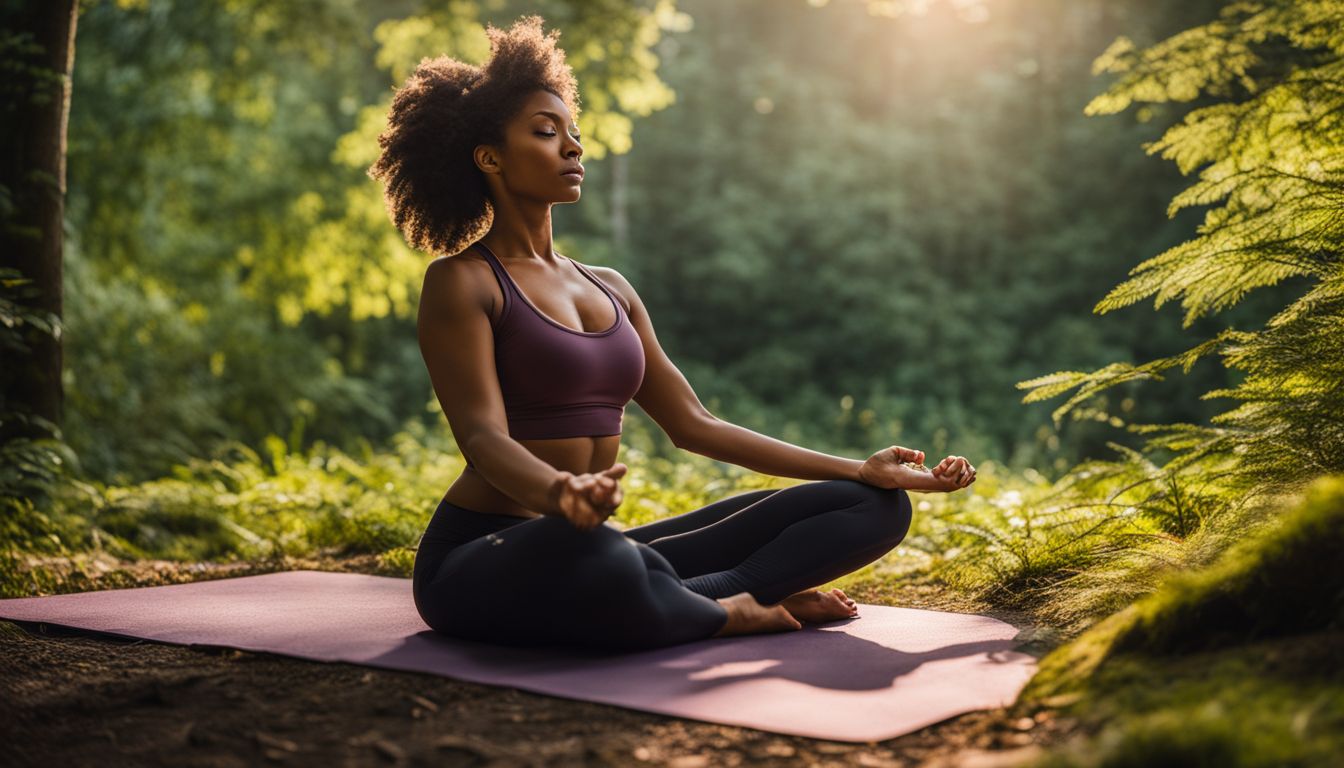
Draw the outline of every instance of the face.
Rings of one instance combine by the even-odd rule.
[[[564,172],[581,168],[580,159],[583,151],[578,139],[579,131],[562,99],[548,91],[540,90],[531,95],[520,110],[505,124],[505,146],[479,145],[474,152],[477,165],[486,175],[487,183],[495,200],[505,196],[521,197],[548,203],[575,202],[580,198],[582,175]]]

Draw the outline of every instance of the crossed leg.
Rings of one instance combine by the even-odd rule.
[[[561,518],[550,516],[517,523],[459,545],[423,548],[417,555],[416,603],[423,619],[436,631],[472,640],[523,645],[555,642],[623,648],[652,648],[709,637],[724,627],[730,615],[716,600],[748,592],[762,605],[773,605],[806,588],[820,585],[874,561],[902,541],[910,523],[910,503],[905,491],[881,489],[854,481],[834,480],[740,494],[682,515],[624,531],[605,525],[581,532]]]
[[[907,534],[912,512],[908,494],[902,489],[883,489],[853,480],[814,481],[786,488],[758,490],[732,496],[684,514],[624,531],[625,535],[664,556],[691,591],[717,599],[746,591],[762,604],[773,605],[802,590],[823,584],[871,563],[896,546]]]

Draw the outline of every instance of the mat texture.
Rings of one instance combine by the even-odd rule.
[[[410,579],[302,570],[172,585],[0,600],[0,618],[57,625],[190,646],[224,647],[434,674],[456,679],[773,732],[853,742],[888,739],[962,713],[1010,704],[1036,668],[1033,656],[1012,650],[1017,631],[1009,624],[983,616],[861,604],[859,617],[777,634],[717,638],[650,651],[609,654],[559,648],[508,648],[449,638],[430,631],[414,610]]]

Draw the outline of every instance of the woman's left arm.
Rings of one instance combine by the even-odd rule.
[[[859,469],[865,462],[831,455],[799,447],[719,419],[704,407],[683,375],[666,355],[658,342],[648,313],[637,292],[619,272],[607,267],[589,267],[626,300],[628,317],[641,338],[646,360],[644,380],[634,399],[665,432],[677,447],[718,460],[738,465],[764,474],[810,480],[844,479],[859,480]]]
[[[685,439],[684,449],[707,457],[741,466],[764,474],[810,480],[845,479],[860,481],[859,470],[864,461],[839,457],[800,447],[711,416],[710,420],[699,422],[695,432]]]

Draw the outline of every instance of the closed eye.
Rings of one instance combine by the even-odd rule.
[[[548,137],[553,137],[557,135],[557,134],[553,132],[551,133],[537,132],[537,135]],[[578,135],[571,136],[577,141],[581,141],[581,137]]]

